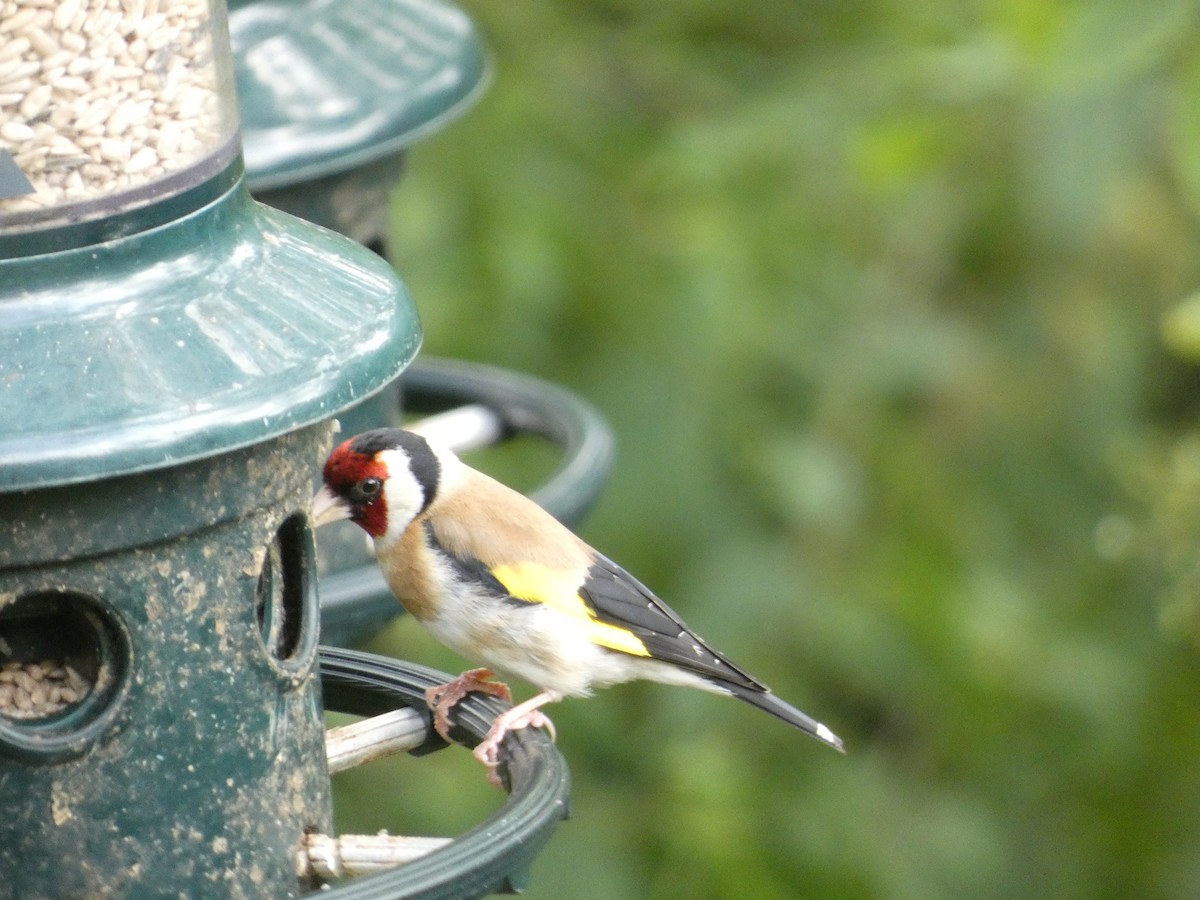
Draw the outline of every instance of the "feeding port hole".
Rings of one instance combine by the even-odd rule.
[[[0,752],[10,751],[45,758],[79,753],[99,735],[113,715],[130,667],[129,637],[113,611],[99,599],[80,592],[58,589],[30,592],[0,606]]]

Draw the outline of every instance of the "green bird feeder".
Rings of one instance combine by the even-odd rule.
[[[307,516],[313,473],[331,444],[329,419],[390,383],[415,355],[421,335],[414,308],[393,271],[364,247],[252,201],[244,179],[224,3],[202,0],[67,0],[53,5],[15,0],[0,18],[0,705],[0,897],[294,897],[315,883],[296,868],[302,837],[332,826],[318,678],[315,551]]]

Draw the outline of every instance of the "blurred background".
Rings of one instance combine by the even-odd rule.
[[[612,421],[619,443],[616,471],[582,534],[651,585],[707,639],[846,739],[845,758],[741,703],[663,685],[625,685],[550,709],[573,777],[573,813],[535,863],[528,898],[779,898],[1200,897],[1200,366],[1200,313],[1186,302],[1200,282],[1200,4],[1178,0],[995,0],[979,3],[568,0],[527,4],[467,0],[495,56],[493,87],[468,116],[414,149],[393,206],[392,256],[423,312],[427,353],[498,364],[560,383],[588,398]],[[376,764],[338,779],[341,828],[456,834],[502,802],[465,751]],[[468,665],[402,618],[368,648],[458,673]],[[535,448],[478,462],[520,488],[534,486],[552,461]]]

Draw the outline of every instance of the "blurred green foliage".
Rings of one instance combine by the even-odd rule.
[[[393,258],[423,310],[429,353],[486,361],[551,379],[584,394],[610,417],[621,443],[616,472],[584,535],[657,589],[704,636],[847,739],[844,759],[744,705],[663,685],[622,686],[551,710],[574,778],[573,812],[534,867],[530,898],[783,898],[1194,897],[1200,894],[1200,464],[1198,369],[1165,348],[1200,347],[1187,314],[1171,310],[1200,285],[1200,15],[1195,2],[1005,0],[977,3],[566,0],[534,4],[471,0],[497,63],[491,92],[467,117],[415,149],[394,206]],[[499,803],[467,753],[393,761],[338,779],[344,826],[455,833]],[[374,641],[373,649],[458,671],[467,666],[404,620]]]

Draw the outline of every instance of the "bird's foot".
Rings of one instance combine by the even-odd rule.
[[[479,668],[470,670],[450,682],[427,689],[425,693],[426,703],[434,713],[434,727],[438,734],[447,741],[451,741],[449,733],[451,725],[449,719],[449,711],[470,692],[477,691],[493,695],[506,702],[512,703],[512,695],[508,686],[503,683],[491,680],[494,674],[489,668]]]
[[[556,740],[556,729],[551,720],[538,707],[547,702],[557,699],[557,695],[543,693],[508,710],[496,718],[485,737],[473,750],[473,754],[488,770],[488,781],[496,787],[503,787],[498,773],[500,744],[509,732],[531,727],[546,728],[552,740]]]

